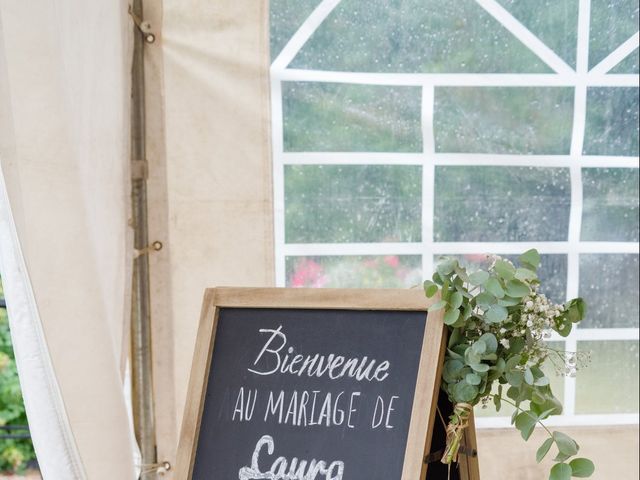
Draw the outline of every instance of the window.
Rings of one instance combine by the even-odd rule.
[[[542,278],[556,296],[585,297],[590,308],[586,321],[566,339],[552,338],[559,349],[592,352],[593,364],[575,377],[557,377],[554,391],[564,396],[565,413],[550,423],[579,425],[638,423],[638,0],[459,0],[402,0],[398,2],[350,0],[275,0],[271,1],[272,99],[277,282],[281,286],[344,287],[412,287],[431,274],[438,255],[456,255],[471,263],[484,253],[515,255],[535,246],[543,256]],[[505,426],[509,418],[481,413],[479,426]],[[614,370],[606,385],[592,380],[601,368]]]

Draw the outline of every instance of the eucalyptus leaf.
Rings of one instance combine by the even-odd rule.
[[[445,315],[443,320],[446,325],[451,325],[455,324],[458,320],[460,316],[460,312],[457,308],[453,308],[446,311]]]
[[[508,382],[515,387],[519,387],[523,383],[524,379],[524,376],[522,372],[517,371],[513,371],[511,372],[507,372],[505,375],[507,379]]]
[[[488,307],[492,305],[496,304],[497,300],[495,296],[485,291],[476,296],[475,301],[476,305],[477,305],[484,307]]]
[[[467,374],[465,378],[466,382],[472,385],[476,386],[480,384],[482,380],[481,376],[475,373],[469,373],[471,374]]]
[[[456,328],[452,330],[448,340],[448,346],[451,347],[455,345],[460,343],[463,339],[464,338],[463,336],[462,329],[458,328]]]
[[[497,303],[502,306],[508,307],[518,305],[521,301],[521,299],[519,299],[511,297],[505,295],[503,298],[499,299]]]
[[[459,309],[463,302],[463,297],[461,293],[457,291],[451,295],[451,296],[449,300],[449,305],[454,309]]]
[[[539,414],[538,416],[540,420],[543,420],[547,418],[557,410],[555,408],[551,408],[551,409],[546,410]]]
[[[428,311],[431,312],[437,311],[447,306],[447,302],[444,300],[440,300],[428,308]]]
[[[522,359],[522,355],[514,355],[510,357],[509,357],[506,362],[506,369],[510,371],[514,370],[520,363]]]
[[[553,458],[554,463],[555,462],[564,462],[570,458],[571,458],[571,455],[564,454],[560,452]]]
[[[451,294],[450,288],[451,284],[450,278],[446,278],[442,286],[441,293],[442,300],[448,301]]]
[[[540,255],[536,249],[530,249],[519,256],[519,260],[524,263],[526,263],[532,266],[537,269],[540,264]]]
[[[534,385],[539,386],[546,386],[550,384],[550,381],[548,377],[544,376],[535,380]]]
[[[540,447],[537,451],[536,455],[536,459],[537,463],[540,463],[544,458],[550,449],[554,442],[553,438],[548,438]]]
[[[549,480],[570,480],[572,475],[572,468],[567,464],[563,463],[559,463],[555,465],[551,468]]]
[[[469,278],[464,267],[459,266],[459,264],[457,264],[454,269],[455,272],[459,279],[465,282],[469,282]]]
[[[526,368],[524,372],[524,379],[527,384],[532,385],[534,385],[533,384],[535,380],[532,372],[530,368]]]
[[[450,258],[446,257],[442,257],[438,263],[436,268],[438,273],[443,277],[447,276],[454,272],[455,269],[458,264],[457,260]]]
[[[553,433],[553,437],[557,445],[559,450],[562,454],[572,456],[577,454],[579,450],[578,444],[570,437],[562,432],[554,431]]]
[[[512,413],[510,421],[511,425],[514,425],[519,411],[517,410],[516,410]]]
[[[504,373],[505,369],[505,362],[503,358],[498,358],[496,364],[490,368],[494,371],[493,372],[491,376],[494,380],[500,377]]]
[[[574,458],[569,464],[571,468],[573,477],[581,478],[585,478],[590,477],[594,473],[595,467],[592,461],[588,459],[584,458]]]
[[[481,361],[481,356],[474,351],[472,347],[468,347],[465,352],[464,358],[467,365],[479,364]]]
[[[491,278],[484,284],[484,288],[495,297],[499,299],[505,296],[505,293],[499,281],[495,278]]]
[[[486,351],[492,353],[496,352],[498,346],[498,342],[494,334],[487,332],[482,335],[478,340],[483,341],[486,346]]]
[[[433,297],[438,291],[439,290],[439,286],[434,282],[429,280],[425,280],[423,284],[423,286],[425,293],[426,297],[429,298]]]
[[[494,269],[499,276],[505,280],[509,280],[513,279],[516,272],[516,270],[511,263],[505,260],[497,260],[494,265]]]
[[[483,340],[480,339],[473,343],[472,348],[475,354],[481,355],[484,354],[487,350],[487,346]]]
[[[457,282],[454,286],[459,293],[469,300],[474,298],[473,295],[468,292],[464,286],[458,285]]]
[[[508,312],[506,308],[499,305],[494,305],[489,308],[485,314],[485,320],[489,323],[499,323],[505,321],[508,315]]]
[[[460,381],[462,382],[457,383],[454,389],[455,396],[456,402],[469,402],[473,400],[478,394],[478,387],[471,385],[465,381]]]
[[[520,431],[521,435],[524,440],[528,440],[534,430],[535,426],[537,422],[537,417],[534,413],[528,412],[522,412],[516,416],[515,424],[516,428]]]
[[[461,359],[464,359],[464,356],[467,349],[467,346],[464,344],[460,344],[452,347],[451,350],[459,355]]]
[[[587,308],[586,304],[582,298],[579,297],[573,300],[573,301],[580,314],[580,318],[582,319],[586,316]]]
[[[515,273],[515,278],[519,280],[524,282],[528,281],[537,280],[537,275],[534,271],[524,268],[518,268]]]
[[[479,270],[469,275],[469,282],[473,285],[478,286],[482,285],[488,280],[490,276],[488,272],[481,270]]]
[[[546,399],[538,390],[532,390],[531,398],[532,406],[532,410],[534,405],[542,405],[545,403]]]
[[[465,346],[463,345],[456,345],[453,350],[452,348],[447,349],[447,352],[450,357],[454,359],[464,360],[464,358],[463,354],[461,354],[455,351],[455,347]]]
[[[527,296],[530,292],[530,287],[526,284],[520,281],[521,280],[513,280],[507,281],[506,286],[506,294],[511,297],[520,298]]]
[[[489,371],[489,365],[482,363],[479,363],[475,364],[470,364],[471,368],[477,372],[485,372]]]
[[[525,340],[521,337],[515,337],[510,340],[510,345],[509,352],[513,354],[518,354],[522,352],[526,344]]]
[[[448,372],[453,375],[457,375],[464,367],[464,366],[463,362],[457,359],[450,359],[452,360],[447,360],[444,365],[443,370],[446,372]]]
[[[570,321],[566,320],[556,325],[555,329],[557,333],[563,337],[567,337],[571,332],[572,328],[572,324]]]

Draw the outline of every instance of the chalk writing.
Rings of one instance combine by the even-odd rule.
[[[303,460],[299,460],[295,457],[289,461],[282,456],[276,458],[269,469],[263,472],[260,467],[260,456],[264,446],[269,456],[273,456],[275,450],[274,439],[268,435],[264,435],[258,440],[253,453],[250,467],[245,466],[240,469],[238,475],[239,480],[315,480],[315,478],[329,480],[342,480],[344,472],[344,463],[341,461],[333,461],[328,466],[326,461],[312,459],[311,461]]]
[[[265,376],[278,373],[321,378],[326,375],[330,379],[335,380],[346,376],[361,381],[365,380],[370,382],[374,380],[381,382],[389,376],[390,362],[385,360],[379,363],[376,359],[370,359],[366,356],[349,358],[339,355],[331,354],[327,356],[318,354],[312,355],[294,354],[295,350],[291,345],[286,349],[286,353],[282,353],[287,345],[287,338],[280,325],[277,329],[259,329],[260,333],[269,334],[268,338],[260,352],[253,363],[254,368],[247,368],[252,373]],[[275,361],[275,366],[268,368],[259,366],[269,357]]]

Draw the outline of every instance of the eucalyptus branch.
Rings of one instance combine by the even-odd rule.
[[[450,335],[442,373],[442,387],[454,405],[447,427],[447,446],[441,462],[449,464],[457,459],[459,449],[472,407],[485,399],[492,398],[499,409],[500,401],[515,407],[514,424],[527,441],[538,424],[550,436],[537,451],[536,458],[540,461],[555,443],[559,451],[551,471],[551,480],[590,476],[595,467],[589,459],[575,458],[570,463],[564,463],[578,453],[578,444],[563,432],[551,431],[542,421],[560,406],[558,400],[553,396],[549,379],[542,370],[543,364],[548,357],[558,369],[556,362],[561,361],[565,372],[575,375],[575,353],[569,354],[546,346],[544,339],[552,329],[565,337],[584,316],[586,307],[581,298],[573,299],[563,305],[555,304],[539,291],[540,285],[537,272],[540,262],[540,254],[534,248],[520,256],[518,267],[508,260],[493,255],[491,266],[485,270],[479,269],[470,273],[454,258],[442,258],[431,280],[425,281],[423,285],[426,296],[432,297],[441,291],[441,300],[433,304],[445,311],[443,319],[449,329]],[[525,410],[519,405],[526,400],[540,409]],[[502,385],[508,385],[510,399],[503,398]],[[493,385],[500,382],[498,394],[490,394]]]
[[[536,423],[543,427],[550,437],[553,438],[553,434],[542,422],[539,418],[531,414],[530,412],[523,409],[518,405],[510,400],[507,399],[499,395],[492,394],[487,395],[492,398],[497,398],[502,401],[514,407],[519,411],[528,415],[528,416],[536,421]]]

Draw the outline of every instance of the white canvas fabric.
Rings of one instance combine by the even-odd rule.
[[[3,179],[0,198],[0,263],[15,350],[33,441],[44,478],[54,480],[134,478],[133,443],[123,392],[123,381],[130,307],[128,297],[132,249],[127,225],[128,211],[130,28],[126,2],[64,0],[19,2],[0,0],[0,158]]]
[[[131,22],[126,3],[68,0],[0,1],[0,163],[4,182],[0,184],[0,260],[15,348],[33,438],[45,480],[135,478],[134,447],[123,389],[128,349],[129,289],[132,248],[128,222],[129,198],[129,115]],[[150,22],[158,40],[146,48],[147,126],[149,189],[150,241],[161,240],[164,249],[150,254],[155,400],[159,461],[174,461],[204,288],[224,285],[273,286],[272,182],[270,152],[268,1],[170,1],[145,3],[144,19]]]
[[[159,458],[174,461],[204,289],[216,286],[274,286],[272,172],[270,139],[268,2],[263,0],[166,0],[161,2],[145,2],[145,16],[158,36],[158,41],[146,49],[147,122],[150,210],[150,240],[161,240],[166,247],[151,256],[152,312],[154,331],[154,368]]]

